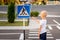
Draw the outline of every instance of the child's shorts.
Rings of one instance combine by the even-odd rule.
[[[46,33],[40,34],[40,40],[46,40],[46,34],[48,33],[44,32]]]

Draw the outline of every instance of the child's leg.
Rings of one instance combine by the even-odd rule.
[[[42,34],[40,34],[40,40],[46,40],[46,32]]]

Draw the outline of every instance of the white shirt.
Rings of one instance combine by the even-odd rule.
[[[47,20],[40,20],[40,24],[42,27],[41,32],[40,30],[40,34],[45,33],[46,32],[46,28]]]

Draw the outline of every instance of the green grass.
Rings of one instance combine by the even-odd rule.
[[[0,18],[4,18],[2,17],[7,18],[8,15],[3,13],[0,13]],[[15,18],[17,15],[18,14],[15,14]]]
[[[23,26],[23,21],[16,21],[13,23],[9,23],[5,21],[0,21],[0,26]],[[7,14],[4,14],[0,13],[0,18],[4,18],[2,17],[7,18]],[[27,20],[25,23],[25,26],[28,26],[29,24]]]
[[[0,26],[23,26],[23,21],[17,21],[13,23],[9,23],[5,21],[0,21]],[[28,22],[26,20],[25,25],[26,26],[28,26]]]
[[[7,17],[7,14],[0,13],[0,18],[5,17]]]

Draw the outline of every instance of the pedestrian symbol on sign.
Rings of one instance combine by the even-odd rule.
[[[18,18],[30,18],[30,5],[18,5],[17,8]]]
[[[29,14],[28,14],[26,9],[24,7],[20,10],[22,11],[17,15],[20,16],[29,16]]]

